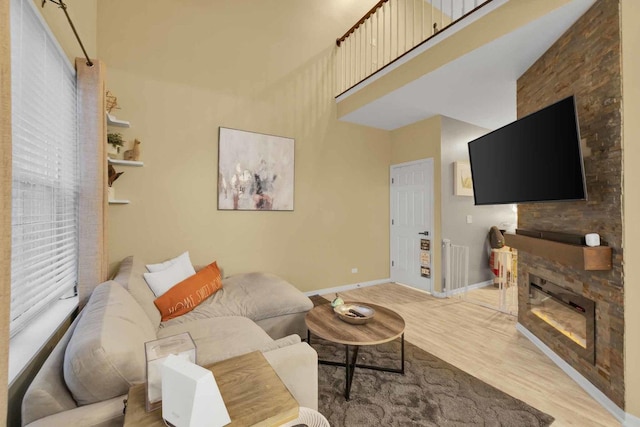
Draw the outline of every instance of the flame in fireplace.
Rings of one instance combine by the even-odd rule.
[[[565,325],[555,320],[542,310],[538,308],[531,308],[531,312],[547,323],[552,326],[564,335],[582,347],[586,349],[586,337],[582,337],[567,329]]]

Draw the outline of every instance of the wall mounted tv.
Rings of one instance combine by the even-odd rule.
[[[475,200],[476,205],[575,200],[586,200],[587,196],[577,114],[574,97],[571,96],[468,143]]]

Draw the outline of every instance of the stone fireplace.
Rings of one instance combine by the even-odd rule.
[[[617,405],[623,408],[624,390],[623,340],[624,328],[623,293],[621,288],[609,278],[615,274],[615,270],[607,271],[581,271],[520,250],[518,254],[518,297],[519,305],[518,322],[542,341],[549,348],[605,394]],[[571,333],[576,340],[570,338]]]
[[[587,233],[597,233],[612,251],[611,266],[605,270],[593,271],[563,262],[546,253],[533,254],[518,250],[518,322],[537,337],[617,405],[624,410],[624,309],[622,227],[622,201],[621,107],[622,93],[620,71],[621,54],[620,47],[619,2],[615,0],[599,0],[519,78],[517,84],[517,116],[521,118],[570,95],[575,96],[582,142],[588,200],[579,202],[532,203],[518,205],[518,229],[568,233],[583,236]],[[562,293],[567,292],[594,302],[593,326],[589,326],[589,319],[577,316],[579,309],[553,299],[543,290],[539,292],[540,279],[561,288],[545,287]],[[557,328],[563,314],[544,320],[548,310],[555,314],[563,313],[580,324],[579,342],[584,338],[584,346],[569,337]],[[587,311],[583,299],[570,300]],[[536,307],[532,303],[545,301],[549,304]],[[532,284],[534,291],[530,300]]]

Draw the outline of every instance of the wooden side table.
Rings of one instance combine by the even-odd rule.
[[[299,416],[299,406],[297,402],[264,357],[261,352],[258,351],[218,362],[208,367],[213,373],[231,419],[231,423],[226,426],[277,426],[295,419]],[[161,409],[150,412],[145,412],[145,384],[140,384],[131,387],[129,391],[124,426],[159,427],[165,427]]]
[[[335,314],[331,305],[327,303],[313,308],[305,317],[305,322],[308,329],[307,342],[311,345],[311,333],[319,337],[332,342],[345,345],[345,362],[318,360],[319,364],[345,367],[345,399],[350,401],[350,394],[355,368],[368,369],[396,373],[404,375],[405,365],[404,333],[405,325],[404,319],[397,313],[387,308],[378,305],[367,303],[354,303],[369,306],[375,310],[375,317],[365,324],[357,325],[347,323],[339,319]],[[399,336],[401,341],[400,368],[394,368],[360,364],[357,363],[358,349],[362,346],[367,346],[381,344],[397,339]],[[350,346],[356,347],[350,359]]]

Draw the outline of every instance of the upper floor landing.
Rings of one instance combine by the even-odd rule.
[[[389,0],[389,3],[404,2],[404,6],[396,5],[395,14],[392,9],[367,28],[366,23],[339,44],[337,55],[337,73],[338,91],[344,90],[336,98],[339,119],[345,121],[388,130],[396,129],[436,115],[444,115],[489,129],[495,129],[516,119],[516,83],[518,78],[583,14],[594,4],[596,0],[491,0],[472,6],[466,4],[467,12],[453,19],[447,14],[465,10],[464,0],[432,0],[426,10],[440,5],[442,12],[424,12],[424,0]],[[431,26],[432,34],[425,34],[424,29],[434,17],[442,22],[436,33]],[[409,28],[417,28],[427,36],[424,41],[417,43]],[[395,30],[382,28],[393,23],[399,28]],[[363,81],[353,81],[353,75],[358,79],[361,74]],[[402,46],[410,46],[403,55]],[[401,54],[396,60],[390,59],[395,54]],[[388,35],[397,30],[399,35]]]

